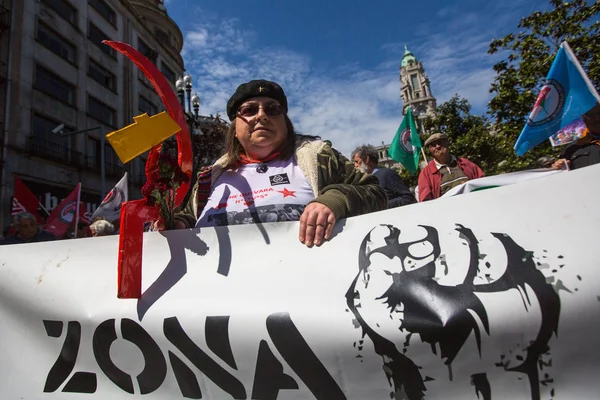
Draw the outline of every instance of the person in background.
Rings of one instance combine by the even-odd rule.
[[[4,239],[0,244],[14,244],[31,243],[48,241],[52,241],[57,239],[55,236],[48,232],[41,229],[38,225],[35,216],[27,212],[22,212],[15,215],[13,221],[13,225],[16,231],[15,235],[10,235],[4,238]]]
[[[420,202],[439,198],[449,190],[472,179],[476,179],[485,176],[480,167],[465,158],[458,158],[451,154],[448,147],[449,143],[447,135],[442,133],[434,133],[428,137],[424,144],[433,158],[421,172],[418,179],[418,198]]]
[[[334,224],[340,219],[381,210],[387,208],[387,198],[374,177],[356,170],[351,162],[325,142],[316,137],[296,134],[292,123],[288,116],[288,105],[287,98],[281,86],[274,82],[263,80],[254,80],[240,85],[227,103],[227,114],[232,122],[226,137],[226,154],[211,167],[200,171],[187,205],[181,214],[176,214],[176,228],[202,227],[240,223],[261,223],[260,211],[275,206],[278,210],[288,205],[299,210],[299,241],[307,246],[320,245],[331,237]],[[242,219],[241,214],[249,217]]]
[[[552,157],[548,156],[542,156],[537,160],[535,165],[539,168],[552,168],[554,161],[554,159]]]
[[[379,157],[378,152],[374,146],[370,145],[363,145],[356,148],[351,155],[355,166],[362,172],[372,174],[378,179],[380,187],[384,190],[388,197],[388,208],[398,207],[414,203],[416,203],[416,199],[400,176],[393,169],[382,167],[378,167]]]
[[[89,237],[91,236],[91,232],[89,228],[89,225],[83,222],[79,222],[78,225],[77,234],[77,238],[82,238]]]
[[[112,235],[114,232],[114,226],[109,222],[105,220],[97,220],[91,224],[89,228],[93,237]]]
[[[552,164],[552,169],[576,169],[600,163],[600,132],[596,134],[589,132],[589,133],[576,141],[576,142],[569,145],[561,152],[559,159]]]

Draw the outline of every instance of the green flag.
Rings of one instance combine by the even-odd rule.
[[[389,156],[395,161],[401,163],[413,175],[418,169],[419,161],[419,153],[422,147],[421,143],[412,114],[411,108],[409,107],[403,120],[397,131],[388,151]]]

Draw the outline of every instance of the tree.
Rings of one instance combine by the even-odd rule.
[[[550,0],[551,9],[544,11],[536,11],[520,20],[517,33],[511,33],[500,39],[494,39],[489,46],[489,55],[508,51],[507,58],[493,65],[497,75],[489,91],[495,95],[489,104],[489,112],[495,123],[495,130],[509,138],[514,145],[526,121],[561,43],[567,41],[596,87],[600,82],[600,24],[598,17],[600,10],[600,2],[596,1],[590,4],[585,0],[576,0],[569,2]],[[506,168],[516,170],[529,167],[542,155],[556,155],[560,149],[554,149],[547,142],[526,153],[524,157],[507,159]]]
[[[425,130],[444,133],[448,135],[450,142],[450,151],[458,157],[464,157],[480,166],[486,175],[493,175],[503,172],[507,172],[506,160],[515,157],[512,147],[514,143],[504,136],[493,131],[493,127],[485,116],[479,116],[471,114],[471,106],[468,101],[456,94],[453,98],[437,107],[435,115],[424,119],[423,123]]]

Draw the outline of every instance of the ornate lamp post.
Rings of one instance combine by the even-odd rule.
[[[183,77],[178,78],[175,84],[180,104],[186,116],[186,120],[191,134],[204,135],[199,125],[200,123],[199,111],[200,105],[200,98],[195,91],[192,95],[193,81],[191,75],[186,72]]]
[[[194,159],[194,168],[196,168],[209,165],[222,155],[224,150],[223,146],[224,138],[228,125],[217,116],[202,116],[199,114],[200,106],[200,98],[197,93],[193,90],[193,80],[190,74],[185,71],[184,75],[178,78],[175,84],[177,93],[181,107],[184,111],[189,130],[192,136]]]

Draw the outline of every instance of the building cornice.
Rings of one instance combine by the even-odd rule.
[[[181,69],[185,69],[181,53],[183,45],[183,35],[179,27],[174,20],[170,18],[166,12],[159,9],[154,0],[123,0],[122,2],[132,13],[140,23],[140,25],[150,36],[154,37],[154,32],[152,32],[144,22],[151,16],[154,20],[163,22],[170,27],[169,31],[177,35],[175,39],[178,44],[181,44],[179,50],[161,43],[157,39],[156,41],[161,48],[173,56],[180,64]]]

